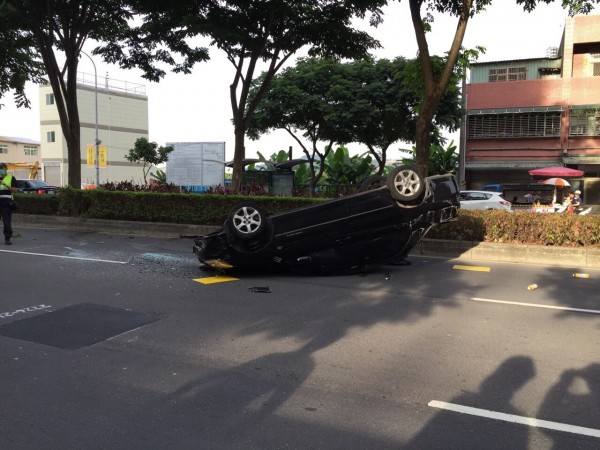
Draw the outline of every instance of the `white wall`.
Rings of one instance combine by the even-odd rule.
[[[87,167],[87,145],[95,145],[96,133],[96,123],[98,124],[98,137],[102,145],[106,145],[108,154],[107,166],[98,169],[100,184],[108,182],[131,181],[135,183],[143,183],[142,169],[140,165],[128,162],[125,157],[139,137],[148,137],[148,98],[144,95],[108,90],[99,85],[97,93],[98,107],[98,118],[96,122],[96,94],[94,84],[91,85],[78,85],[77,95],[80,120],[81,144],[80,150],[81,158],[81,172],[82,184],[96,184],[96,167]],[[57,185],[66,185],[68,181],[68,159],[67,148],[61,129],[56,105],[46,105],[46,94],[52,92],[51,86],[40,86],[39,94],[40,106],[40,123],[41,163],[53,166],[60,165],[60,179]],[[47,131],[54,131],[57,139],[54,143],[47,143]],[[55,168],[51,173],[57,173]]]

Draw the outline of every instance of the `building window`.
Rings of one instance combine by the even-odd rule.
[[[569,127],[569,136],[596,136],[600,135],[600,108],[574,108],[570,110]]]
[[[36,156],[37,154],[37,147],[35,146],[24,145],[24,154],[27,156]]]
[[[551,112],[509,113],[505,114],[485,114],[469,115],[467,123],[467,138],[472,139],[524,138],[543,137],[560,137],[561,111],[553,111]]]
[[[0,146],[0,154],[8,154],[8,146],[3,144],[1,145]]]
[[[546,68],[539,68],[538,70],[540,79],[556,79],[560,78],[561,73],[561,69],[559,68],[550,68],[544,67]]]
[[[55,132],[53,131],[48,131],[47,134],[47,142],[51,143],[54,142],[55,142]]]
[[[594,62],[593,65],[593,76],[600,76],[600,62]]]
[[[489,69],[489,82],[515,81],[526,80],[527,78],[527,71],[526,67],[503,67],[501,68],[493,68]]]
[[[50,93],[46,94],[46,105],[53,105],[55,103],[54,100],[54,95],[53,93]]]
[[[508,69],[508,79],[509,81],[513,81],[526,80],[526,67],[511,67],[509,68]]]

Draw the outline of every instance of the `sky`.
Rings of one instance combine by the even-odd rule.
[[[197,64],[190,75],[169,73],[158,84],[141,78],[141,72],[136,70],[125,71],[105,63],[98,57],[94,59],[99,76],[145,85],[149,103],[149,139],[161,145],[171,142],[225,142],[227,160],[233,159],[234,139],[228,88],[234,76],[234,68],[221,51],[212,46],[210,61]],[[526,13],[512,0],[496,0],[486,11],[470,19],[463,44],[467,49],[483,45],[487,52],[479,58],[479,62],[544,57],[548,48],[559,46],[567,14],[557,1],[550,5],[540,4],[533,13]],[[382,48],[372,52],[376,58],[416,57],[417,47],[407,2],[392,1],[384,10],[384,22],[377,28],[368,28],[365,22],[357,22],[358,27],[369,30],[372,36],[381,42]],[[28,82],[26,92],[31,102],[31,109],[15,108],[11,93],[0,100],[4,105],[0,110],[0,135],[40,140],[38,86]],[[275,131],[256,141],[246,139],[246,157],[255,157],[258,151],[267,157],[280,150],[287,150],[291,145],[294,159],[303,156],[300,146],[285,131]],[[449,50],[457,22],[455,18],[438,16],[428,37],[430,54],[442,55]],[[397,143],[388,150],[388,158],[394,159],[402,156],[401,149],[411,148],[411,144]],[[94,69],[90,59],[82,57],[78,70],[93,75]],[[352,153],[362,153],[367,149],[352,143],[349,148]],[[89,54],[95,45],[89,42],[83,49]],[[457,144],[458,134],[446,135]]]

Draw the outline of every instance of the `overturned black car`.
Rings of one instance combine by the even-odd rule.
[[[394,169],[387,178],[373,176],[364,181],[360,193],[268,216],[256,203],[248,202],[240,203],[232,208],[222,229],[196,239],[193,250],[202,264],[217,269],[233,269],[281,267],[298,273],[328,275],[355,273],[403,259],[433,225],[451,221],[457,216],[459,206],[457,181],[453,175],[440,175],[423,178],[412,167],[402,166]]]

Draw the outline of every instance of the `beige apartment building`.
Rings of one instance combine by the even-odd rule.
[[[100,185],[109,182],[130,181],[136,184],[144,183],[141,165],[127,161],[125,157],[138,138],[143,137],[148,138],[148,99],[145,93],[145,86],[103,77],[82,73],[78,73],[77,96],[81,128],[81,179],[83,185],[95,185],[98,177]],[[40,107],[40,145],[41,157],[40,161],[43,171],[43,179],[51,185],[62,186],[68,184],[68,154],[66,142],[63,135],[51,85],[40,85],[39,91]],[[99,141],[99,160],[95,160],[96,150],[96,134]]]
[[[8,164],[8,171],[17,178],[25,179],[30,178],[41,179],[41,173],[38,169],[40,160],[40,143],[31,139],[6,136],[0,136],[0,161]]]

